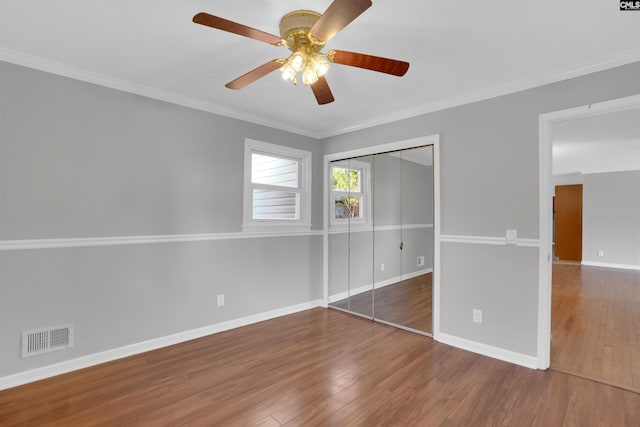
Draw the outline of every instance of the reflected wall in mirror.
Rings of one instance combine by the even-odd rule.
[[[433,175],[432,146],[428,146],[377,155],[374,161],[374,200],[375,264],[379,267],[375,278],[374,313],[375,319],[424,333],[432,333],[432,282],[434,242],[433,237]]]

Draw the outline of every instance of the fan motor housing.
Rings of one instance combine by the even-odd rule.
[[[316,12],[308,10],[296,10],[287,14],[281,19],[279,27],[281,38],[286,41],[287,47],[291,48],[300,42],[301,38],[306,38],[310,42],[317,45],[324,45],[316,40],[312,41],[309,35],[309,31],[320,18],[322,15]]]

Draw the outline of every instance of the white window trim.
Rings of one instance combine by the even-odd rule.
[[[329,187],[331,204],[330,209],[330,227],[333,231],[340,230],[344,230],[358,228],[366,228],[371,227],[372,221],[372,217],[371,213],[372,209],[371,178],[371,167],[370,163],[358,161],[353,160],[347,160],[329,163],[329,181],[327,184]],[[362,191],[357,194],[361,194],[364,200],[362,208],[364,209],[364,216],[360,219],[335,219],[335,194],[333,186],[332,168],[335,166],[343,167],[349,169],[358,169],[362,170],[361,183]]]
[[[242,232],[307,231],[311,229],[311,199],[312,177],[312,152],[245,138],[244,161],[243,215]],[[252,154],[254,151],[263,154],[280,156],[300,160],[299,214],[297,220],[257,220],[252,218],[253,192],[254,186],[251,181]]]

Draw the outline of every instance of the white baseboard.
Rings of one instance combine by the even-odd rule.
[[[298,304],[252,315],[215,324],[169,335],[117,348],[38,368],[6,376],[0,378],[0,390],[6,389],[92,366],[141,353],[195,339],[236,328],[298,312],[321,306],[321,299]]]
[[[387,286],[400,282],[402,280],[407,280],[424,274],[433,273],[432,267],[427,269],[421,270],[411,273],[405,274],[401,276],[397,276],[374,283],[374,289],[378,289]],[[354,289],[329,296],[329,303],[331,303],[345,299],[350,295],[352,296],[369,291],[370,291],[372,287],[370,283],[366,285],[362,286]]]
[[[472,352],[500,360],[523,366],[532,369],[538,369],[538,361],[536,357],[523,354],[481,343],[439,332],[435,334],[434,339],[439,342]]]
[[[581,264],[585,266],[603,267],[608,268],[624,269],[635,270],[640,270],[640,265],[624,264],[608,263],[600,262],[586,261],[582,261]]]

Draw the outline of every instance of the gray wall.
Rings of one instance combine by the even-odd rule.
[[[603,101],[640,93],[640,61],[628,65],[516,93],[324,139],[327,154],[440,133],[441,232],[446,235],[504,237],[506,229],[517,229],[519,238],[539,239],[538,146],[539,114]],[[538,250],[529,248],[515,247],[500,248],[468,243],[442,243],[441,252],[441,332],[477,342],[532,356],[537,355]],[[485,321],[481,326],[472,322],[472,308],[483,309]]]
[[[314,164],[312,222],[317,230],[322,228],[321,204],[322,186],[322,146],[314,139],[203,112],[0,62],[0,103],[2,142],[0,149],[1,193],[0,217],[2,221],[0,240],[24,239],[227,232],[241,232],[244,140],[248,138],[312,151]]]
[[[310,138],[189,109],[4,63],[0,65],[0,239],[25,239],[240,232],[243,140],[249,138],[311,150],[314,156],[313,224],[320,229],[322,210],[322,155],[437,133],[441,135],[441,185],[442,233],[454,235],[503,236],[506,228],[518,229],[520,237],[538,239],[538,115],[544,113],[640,93],[640,62],[509,95],[420,116],[322,140],[324,146]],[[321,292],[321,239],[317,236],[302,237],[0,252],[0,376],[176,332],[318,298]],[[441,332],[525,354],[536,355],[537,295],[537,249],[442,243],[442,283]],[[76,327],[76,348],[23,360],[18,358],[20,330],[72,321]],[[485,324],[471,323],[471,307],[484,309]],[[228,305],[216,309],[212,296],[225,292]]]
[[[640,267],[640,171],[588,174],[583,176],[583,261],[629,265]],[[597,256],[600,249],[604,250],[604,256]]]
[[[249,138],[313,151],[313,225],[321,229],[322,145],[310,138],[227,118],[0,62],[0,240],[188,234],[195,233],[237,233],[241,231],[244,139]],[[211,324],[314,300],[321,297],[321,236],[296,237],[8,251],[0,251],[0,376]],[[25,359],[19,359],[21,330],[61,324],[75,323],[75,348]],[[227,305],[217,308],[215,295],[225,293]]]

